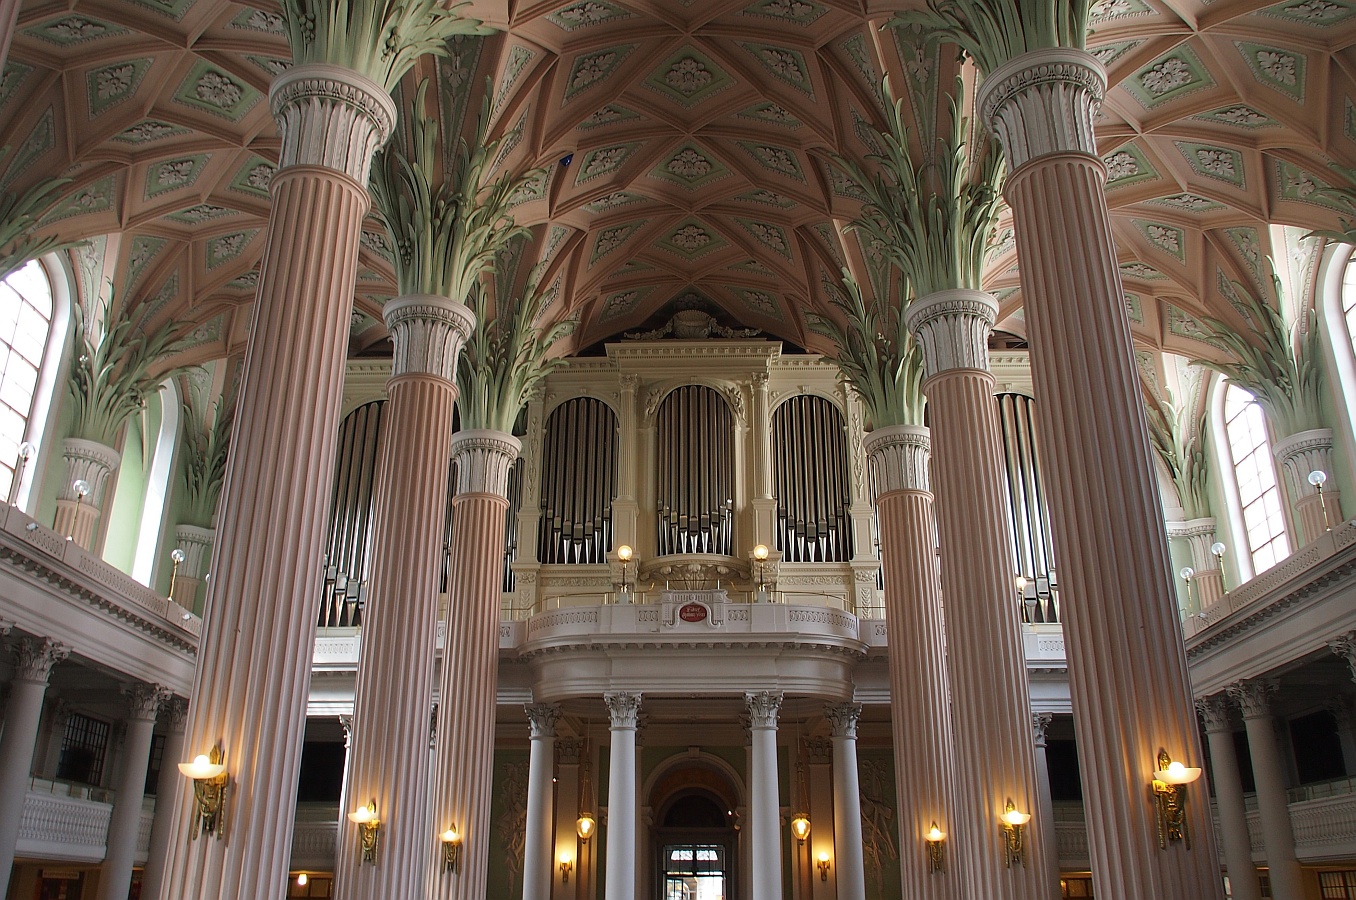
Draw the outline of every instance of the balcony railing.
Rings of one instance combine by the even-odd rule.
[[[31,780],[21,815],[16,855],[40,859],[90,863],[98,863],[104,859],[114,796],[112,791],[66,782],[35,778]],[[143,802],[135,861],[144,862],[147,856],[155,799],[147,796]]]

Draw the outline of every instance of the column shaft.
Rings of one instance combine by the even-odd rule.
[[[560,714],[559,707],[549,704],[540,704],[527,708],[531,729],[524,851],[523,900],[547,900],[551,897],[555,863],[553,832],[553,819],[555,723]]]
[[[951,291],[914,301],[908,313],[909,327],[923,348],[927,377],[924,383],[934,448],[932,476],[936,497],[952,708],[955,725],[956,825],[951,853],[969,896],[991,899],[1032,900],[1057,896],[1058,886],[1051,882],[1039,823],[1030,823],[1024,831],[1025,863],[1008,865],[999,821],[1008,800],[1034,817],[1038,798],[1029,693],[1012,559],[1013,540],[1007,515],[993,376],[987,370],[987,337],[997,310],[993,298],[975,291]]]
[[[439,718],[433,759],[432,826],[426,838],[431,848],[438,834],[454,826],[462,836],[460,872],[445,873],[439,856],[430,868],[429,897],[433,900],[484,900],[488,876],[500,611],[508,471],[520,448],[515,438],[499,432],[472,430],[459,432],[452,441],[458,480],[453,510],[448,581],[449,593],[439,699]]]
[[[1037,811],[1043,841],[1051,849],[1045,856],[1051,879],[1057,882],[1061,876],[1048,761],[1047,748],[1047,729],[1053,718],[1051,713],[1033,713],[1032,718],[1038,796]]]
[[[1224,697],[1218,696],[1197,702],[1205,723],[1211,766],[1211,775],[1218,811],[1220,834],[1233,900],[1261,900],[1260,885],[1251,854],[1251,843],[1247,823],[1245,802],[1227,704]],[[1203,791],[1199,802],[1205,802]]]
[[[1302,900],[1305,896],[1302,871],[1296,857],[1295,842],[1290,816],[1286,782],[1268,696],[1274,689],[1274,684],[1263,681],[1251,681],[1232,686],[1229,692],[1241,705],[1247,735],[1262,829],[1264,849],[1272,895],[1277,900]]]
[[[782,876],[779,798],[776,743],[777,721],[782,695],[768,692],[745,694],[751,717],[751,768],[749,786],[750,863],[752,868],[752,900],[782,900]]]
[[[1002,142],[1011,168],[1005,195],[1013,210],[1034,384],[1044,412],[1036,422],[1050,487],[1052,529],[1059,566],[1073,708],[1078,732],[1092,871],[1096,896],[1199,900],[1222,896],[1207,804],[1189,804],[1193,849],[1159,850],[1154,807],[1144,799],[1160,748],[1190,767],[1201,757],[1157,485],[1105,193],[1105,166],[1097,155],[1092,120],[1105,88],[1105,73],[1093,56],[1073,49],[1027,53],[987,76],[979,97],[984,116]]]
[[[120,773],[109,823],[105,857],[99,879],[98,900],[126,900],[130,887],[145,792],[145,783],[156,717],[161,700],[169,693],[158,685],[135,685],[127,691],[131,715],[127,718]]]
[[[891,719],[900,837],[900,868],[904,896],[924,900],[949,900],[958,896],[958,878],[952,872],[954,861],[947,858],[943,872],[932,872],[923,838],[934,823],[945,833],[954,831],[954,748],[941,593],[936,564],[936,523],[928,474],[930,442],[926,428],[901,426],[872,431],[865,439],[875,482],[884,583],[891,691]]]
[[[472,315],[462,306],[440,297],[405,297],[389,302],[384,313],[396,347],[396,363],[390,383],[380,467],[376,479],[372,542],[378,549],[369,578],[344,795],[350,807],[341,811],[334,895],[340,900],[414,898],[422,893],[434,833],[428,814],[428,724],[431,707],[444,519],[456,389],[454,381],[457,354],[472,326]],[[344,820],[347,813],[375,799],[382,829],[376,866],[362,864],[358,829]]]
[[[162,761],[156,791],[156,799],[150,835],[149,849],[142,882],[142,897],[158,899],[165,877],[165,868],[171,837],[175,830],[174,807],[175,790],[182,776],[177,769],[177,762],[183,760],[184,728],[187,711],[187,701],[176,696],[163,705],[169,722],[163,747]]]
[[[861,709],[860,705],[849,703],[831,707],[826,713],[831,723],[833,750],[834,864],[837,870],[838,900],[866,900],[863,838],[856,740],[856,725]]]
[[[636,730],[641,698],[639,693],[606,693],[605,698],[611,715],[607,817],[607,832],[604,900],[635,900],[635,877],[637,844],[636,745]]]
[[[0,886],[9,884],[23,808],[28,789],[44,698],[52,666],[68,654],[69,649],[51,640],[23,639],[15,648],[18,670],[11,687],[5,714],[4,730],[0,735]]]
[[[233,447],[222,492],[212,571],[185,742],[185,755],[204,754],[219,743],[230,781],[224,820],[227,835],[190,841],[192,786],[181,778],[177,798],[179,830],[171,842],[170,875],[162,886],[161,900],[236,900],[281,898],[287,880],[324,549],[361,225],[370,205],[366,188],[372,153],[388,136],[395,118],[393,101],[381,87],[355,73],[333,67],[298,65],[273,81],[270,101],[282,135],[281,167],[270,184],[272,203],[235,422]]]

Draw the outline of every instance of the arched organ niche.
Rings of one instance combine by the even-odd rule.
[[[996,396],[1004,456],[1007,491],[1006,503],[1014,537],[1013,553],[1014,577],[1026,579],[1023,588],[1023,620],[1034,623],[1059,622],[1058,593],[1048,515],[1036,446],[1033,398],[1017,393],[1001,393]]]
[[[846,424],[840,411],[829,399],[807,394],[793,397],[778,406],[772,417],[771,445],[774,495],[776,502],[776,548],[785,562],[847,562],[853,557],[852,530],[849,513],[851,495]]]
[[[618,425],[616,415],[608,405],[594,398],[581,397],[566,401],[552,411],[545,424],[542,447],[541,510],[538,543],[539,561],[546,564],[605,564],[613,539],[612,504],[617,488]]]
[[[340,427],[327,549],[323,562],[324,577],[319,612],[319,627],[353,627],[361,624],[361,609],[371,561],[371,528],[373,513],[373,491],[379,459],[386,400],[376,400],[357,407],[343,419]]]
[[[667,394],[656,411],[657,467],[656,471],[657,555],[686,554],[713,554],[730,556],[733,544],[734,452],[734,417],[724,398],[715,389],[702,385],[684,385]]]

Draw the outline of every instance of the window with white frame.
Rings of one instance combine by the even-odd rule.
[[[1290,548],[1280,494],[1262,407],[1251,393],[1233,384],[1227,384],[1224,402],[1224,421],[1230,458],[1233,466],[1248,547],[1253,567],[1258,574],[1290,555]]]
[[[0,282],[0,502],[10,497],[19,457],[20,444],[24,441],[51,329],[53,310],[52,285],[45,270],[39,262],[31,261]]]
[[[1348,339],[1352,346],[1353,353],[1356,353],[1356,255],[1352,256],[1345,267],[1340,302],[1343,318],[1345,322]]]

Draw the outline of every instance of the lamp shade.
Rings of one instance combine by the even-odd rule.
[[[596,821],[591,813],[587,812],[583,812],[578,818],[576,824],[578,837],[582,840],[588,840],[592,835],[596,829]]]
[[[811,824],[807,813],[798,813],[793,818],[791,822],[791,827],[793,835],[798,841],[803,841],[809,836],[811,829]]]
[[[209,780],[219,777],[225,770],[224,764],[212,763],[207,755],[199,754],[191,763],[179,763],[178,767],[181,773],[192,780]]]
[[[1026,825],[1032,818],[1031,814],[1019,811],[1014,808],[1010,808],[1003,813],[1000,817],[1004,824],[1014,827]]]
[[[1155,772],[1154,777],[1165,784],[1174,785],[1182,785],[1192,783],[1200,777],[1203,770],[1199,767],[1188,767],[1177,761],[1173,761],[1166,767]]]

